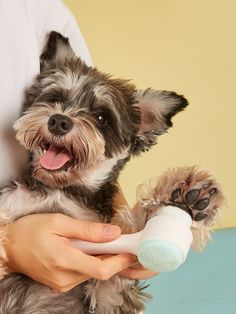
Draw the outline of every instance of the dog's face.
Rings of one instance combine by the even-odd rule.
[[[23,116],[14,124],[17,131],[17,138],[33,156],[33,175],[44,184],[55,187],[61,187],[71,185],[82,185],[91,190],[96,190],[108,179],[116,176],[119,170],[132,154],[137,154],[148,149],[156,142],[156,137],[166,131],[172,124],[171,119],[173,115],[187,107],[187,100],[183,97],[171,92],[148,89],[144,91],[137,91],[135,86],[124,80],[114,79],[83,63],[80,58],[76,57],[70,46],[69,41],[57,32],[51,32],[46,48],[41,57],[41,71],[32,87],[27,92]]]

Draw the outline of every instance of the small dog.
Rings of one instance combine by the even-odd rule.
[[[62,213],[80,219],[119,224],[125,234],[142,230],[148,219],[157,213],[161,206],[171,204],[181,208],[189,213],[193,219],[194,248],[200,251],[209,237],[209,230],[216,220],[223,201],[223,195],[219,186],[213,178],[206,171],[199,171],[194,167],[173,169],[168,171],[152,186],[142,186],[139,190],[140,197],[136,205],[136,210],[119,210],[113,207],[112,201],[117,191],[116,184],[119,173],[132,155],[137,155],[148,150],[156,141],[159,135],[165,133],[172,124],[171,118],[189,104],[184,97],[172,92],[149,89],[138,91],[135,86],[124,80],[114,79],[85,64],[74,53],[67,38],[56,32],[51,32],[45,50],[41,56],[41,72],[37,77],[31,88],[27,91],[23,114],[14,126],[20,143],[30,152],[30,166],[22,179],[11,183],[0,192],[0,221],[2,225],[33,213]],[[53,295],[48,292],[48,288],[21,274],[8,274],[4,258],[2,255],[0,290],[0,313],[5,314],[57,314],[61,313],[137,314],[144,309],[143,302],[147,295],[143,292],[143,288],[138,281],[122,278],[117,275],[105,281],[89,280],[66,293]],[[1,241],[4,241],[4,226],[1,235]]]

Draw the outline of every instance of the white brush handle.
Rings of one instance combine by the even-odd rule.
[[[136,233],[130,234],[125,234],[110,242],[100,243],[95,243],[79,240],[71,240],[70,242],[72,246],[77,248],[84,252],[85,253],[90,255],[109,254],[130,253],[136,255],[137,255],[138,247],[140,243],[141,238],[143,234],[144,230],[141,231]]]
[[[155,217],[151,218],[147,223],[145,227],[142,231],[135,233],[122,235],[113,241],[104,243],[93,243],[76,239],[71,240],[71,245],[81,250],[87,254],[94,255],[105,254],[109,254],[130,253],[136,255],[138,254],[138,248],[141,243],[148,240],[156,240],[160,239],[174,243],[182,250],[186,258],[186,256],[192,241],[192,234],[190,228],[192,220],[189,214],[176,207],[171,206],[167,206],[160,209]]]

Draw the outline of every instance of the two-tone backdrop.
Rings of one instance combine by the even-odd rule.
[[[232,314],[236,312],[236,250],[236,214],[235,163],[236,159],[235,146],[236,125],[235,121],[236,111],[235,95],[236,87],[236,21],[235,17],[236,5],[235,0],[201,0],[197,1],[191,0],[118,0],[65,0],[67,4],[75,15],[86,40],[96,67],[117,77],[132,79],[140,89],[151,86],[155,88],[173,90],[185,95],[190,101],[190,107],[174,119],[174,127],[165,135],[161,137],[157,146],[143,156],[132,160],[123,172],[120,181],[125,195],[130,204],[134,203],[136,186],[148,178],[159,175],[169,167],[197,164],[210,169],[222,184],[228,200],[228,209],[224,212],[221,228],[233,228],[217,231],[207,250],[199,256],[192,254],[182,268],[171,274],[162,274],[151,281],[151,289],[155,299],[147,310],[147,314],[210,314],[223,313]]]

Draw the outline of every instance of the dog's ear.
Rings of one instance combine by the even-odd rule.
[[[53,32],[50,32],[49,37],[44,50],[40,57],[40,63],[41,71],[48,68],[53,65],[57,64],[61,64],[65,63],[65,61],[70,59],[76,57],[76,56],[73,50],[70,45],[69,40],[69,39],[63,36],[59,33],[55,31],[51,31]]]
[[[143,91],[139,91],[136,95],[136,99],[137,103],[135,105],[139,110],[141,114],[141,119],[135,142],[133,149],[133,154],[148,150],[152,145],[156,144],[157,138],[160,135],[166,132],[169,127],[172,127],[172,117],[177,113],[183,110],[188,105],[188,101],[184,97],[173,92],[158,90],[154,90],[150,88]]]

